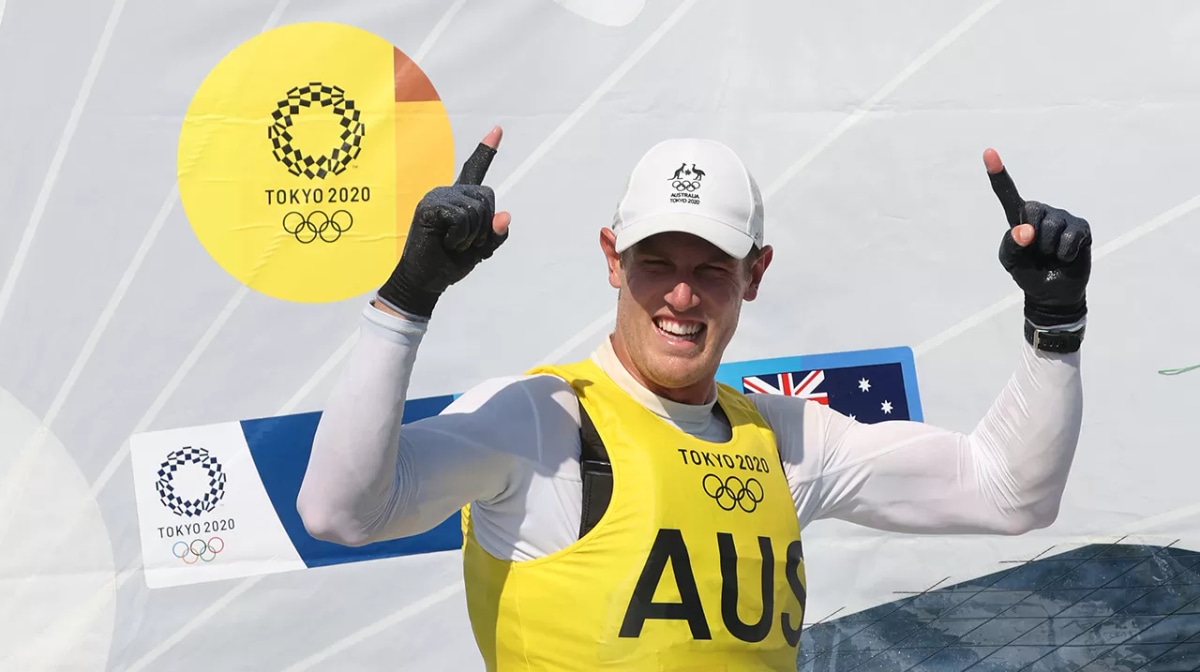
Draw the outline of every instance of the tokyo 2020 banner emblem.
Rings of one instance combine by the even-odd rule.
[[[192,99],[181,130],[178,148],[178,177],[181,200],[191,226],[203,246],[224,270],[248,287],[274,297],[297,302],[334,302],[357,296],[382,284],[400,256],[415,205],[430,188],[454,181],[454,146],[449,118],[434,85],[415,62],[383,38],[359,28],[336,23],[314,22],[286,25],[255,36],[231,51],[212,69]]]

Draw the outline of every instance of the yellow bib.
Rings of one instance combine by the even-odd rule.
[[[807,586],[798,518],[781,465],[774,435],[748,398],[726,385],[719,386],[718,401],[734,427],[728,443],[707,442],[678,430],[633,399],[589,359],[572,365],[540,367],[532,371],[558,375],[572,384],[606,446],[613,470],[613,495],[603,518],[583,539],[553,554],[530,561],[500,561],[477,545],[468,507],[463,509],[464,571],[470,620],[488,671],[529,671],[795,670]]]

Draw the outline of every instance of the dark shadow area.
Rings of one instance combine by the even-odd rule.
[[[940,672],[993,672],[1002,671],[1055,672],[1169,672],[1200,669],[1200,553],[1176,548],[1121,544],[1091,545],[1017,564],[1008,569],[936,590],[906,596],[894,602],[807,628],[802,638],[798,669],[804,672],[858,672],[924,670]]]

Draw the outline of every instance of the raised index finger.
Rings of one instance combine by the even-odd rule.
[[[464,163],[456,183],[465,184],[481,185],[496,153],[502,136],[502,129],[496,125],[477,146],[474,152]]]
[[[984,152],[984,158],[992,188],[1000,201],[1010,227],[1015,227],[1022,223],[1022,215],[1025,202],[1021,197],[1011,177],[996,151],[990,148]]]

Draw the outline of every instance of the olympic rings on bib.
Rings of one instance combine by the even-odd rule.
[[[758,503],[762,502],[765,493],[762,484],[756,479],[752,477],[743,483],[737,476],[729,476],[723,481],[717,474],[709,473],[704,478],[702,482],[703,488],[706,494],[713,499],[722,510],[730,511],[737,507],[748,513],[755,511]]]

